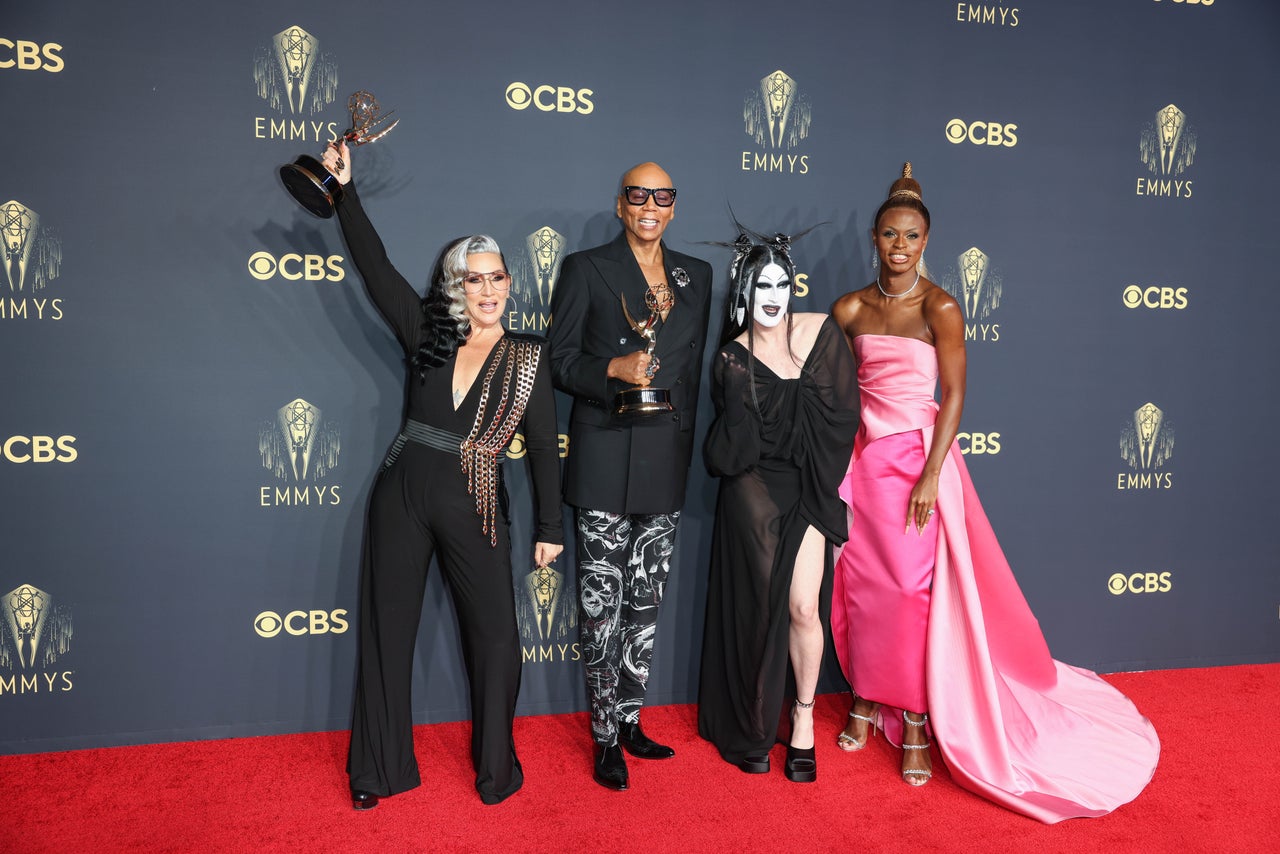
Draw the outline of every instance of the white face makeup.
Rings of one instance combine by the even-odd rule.
[[[761,270],[754,286],[754,303],[753,320],[762,327],[771,328],[782,322],[788,309],[792,283],[785,269],[775,263],[770,263]]]

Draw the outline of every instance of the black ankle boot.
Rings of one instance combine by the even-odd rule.
[[[597,744],[595,748],[595,757],[593,774],[594,780],[602,786],[617,791],[626,790],[628,786],[628,773],[623,754],[620,748],[617,744],[606,746]]]
[[[638,722],[634,724],[620,721],[618,725],[618,743],[632,755],[639,758],[650,759],[662,759],[674,757],[674,750],[670,747],[659,744],[647,737],[642,731]]]

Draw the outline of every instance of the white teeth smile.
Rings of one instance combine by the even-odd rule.
[[[657,224],[657,220],[653,219],[641,219],[640,224],[648,226],[654,226]]]

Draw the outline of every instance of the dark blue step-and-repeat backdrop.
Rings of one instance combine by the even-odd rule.
[[[0,187],[5,272],[0,279],[0,528],[0,751],[17,752],[346,727],[353,687],[358,553],[372,474],[400,423],[402,356],[366,299],[335,222],[309,216],[282,191],[275,170],[348,127],[347,96],[368,89],[402,120],[388,137],[353,154],[366,205],[399,269],[422,287],[438,247],[463,232],[495,234],[520,277],[508,328],[542,332],[562,256],[612,238],[617,178],[632,163],[657,159],[681,191],[668,243],[714,262],[722,296],[728,254],[698,242],[733,239],[728,209],[761,232],[827,224],[797,243],[802,309],[825,311],[837,295],[871,282],[869,220],[905,159],[912,162],[934,216],[927,261],[935,279],[962,300],[968,324],[968,398],[959,440],[995,528],[1057,658],[1107,672],[1280,660],[1274,464],[1280,287],[1273,261],[1280,192],[1280,10],[1269,0],[1106,0],[1010,3],[941,0],[703,4],[307,2],[187,4],[141,0],[126,5],[51,0],[10,4],[0,24],[0,81],[7,139]],[[530,563],[529,485],[519,460],[510,465],[516,568],[512,583],[524,639],[523,715],[584,708],[571,559],[538,576]],[[651,677],[651,703],[694,700],[715,486],[697,458]],[[434,573],[422,621],[414,690],[419,722],[466,717],[465,681],[448,594]]]

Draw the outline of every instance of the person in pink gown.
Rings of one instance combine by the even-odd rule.
[[[1158,760],[1159,742],[1153,727],[1122,694],[1093,673],[1054,660],[986,518],[955,440],[963,410],[966,376],[963,315],[956,300],[921,274],[931,220],[909,162],[876,214],[872,235],[879,269],[875,282],[836,301],[832,314],[852,346],[858,370],[862,418],[849,469],[839,492],[850,510],[850,535],[838,558],[834,580],[832,631],[837,655],[855,697],[839,746],[848,752],[862,749],[878,727],[903,752],[900,773],[905,782],[920,787],[932,777],[931,734],[955,782],[1004,806],[1050,824],[1071,817],[1103,815],[1136,797],[1150,780]]]

